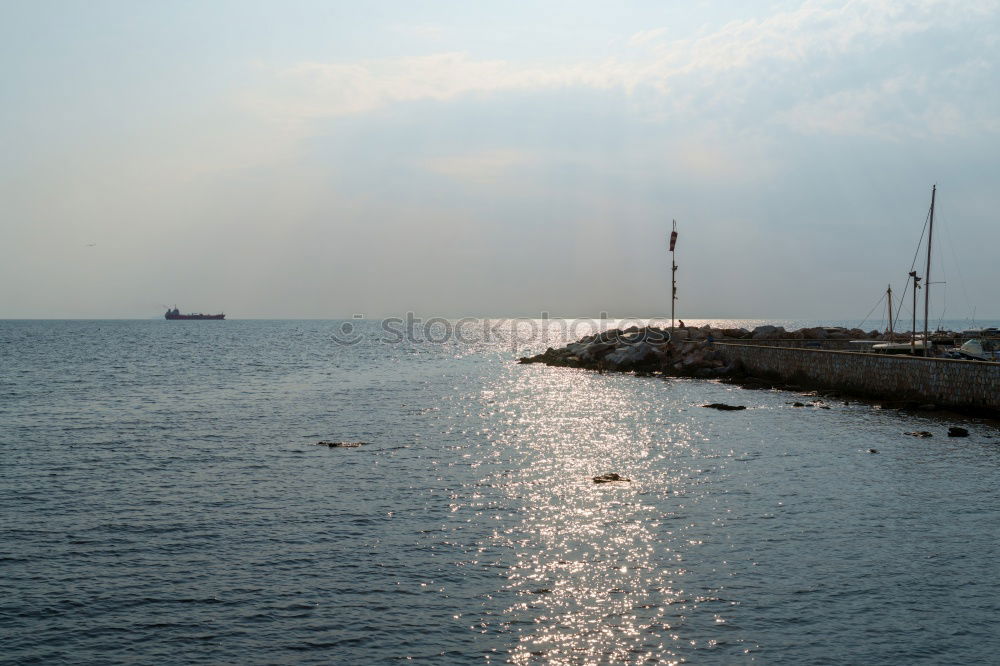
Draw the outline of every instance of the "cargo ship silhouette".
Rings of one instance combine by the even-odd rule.
[[[223,314],[203,314],[199,313],[191,314],[181,314],[178,308],[175,305],[173,309],[168,309],[164,315],[166,320],[223,320],[226,316]]]

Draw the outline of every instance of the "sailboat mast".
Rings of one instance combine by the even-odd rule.
[[[924,279],[925,299],[924,316],[924,355],[927,355],[929,340],[928,329],[929,307],[929,287],[931,283],[930,279],[931,263],[931,256],[933,229],[935,201],[936,195],[936,183],[932,189],[932,199],[930,208],[926,267]]]
[[[913,300],[912,313],[911,336],[911,354],[915,354],[915,337],[916,325],[917,291],[919,288],[919,284],[920,279],[917,275],[916,271],[912,271],[908,274],[913,280]]]
[[[887,289],[888,311],[888,317],[889,341],[892,342],[894,333],[893,328],[892,296],[891,283]]]

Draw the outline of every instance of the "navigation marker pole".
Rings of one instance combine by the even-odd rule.
[[[675,247],[678,234],[676,220],[673,220],[673,226],[669,242],[669,248],[672,258],[672,287],[671,310],[671,325],[670,329],[671,339],[673,338],[674,330],[675,308],[675,303],[677,299],[676,274],[677,268],[675,261]]]

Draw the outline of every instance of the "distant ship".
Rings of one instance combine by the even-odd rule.
[[[212,315],[199,313],[193,314],[181,314],[178,308],[176,306],[172,309],[168,309],[165,314],[165,319],[170,320],[223,320],[226,316],[223,314],[216,314]]]

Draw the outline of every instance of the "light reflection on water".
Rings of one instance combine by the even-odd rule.
[[[526,371],[517,376],[499,408],[512,416],[498,444],[521,458],[510,465],[516,473],[487,481],[502,484],[513,505],[521,508],[521,517],[496,538],[518,558],[508,576],[508,585],[518,600],[505,610],[507,628],[518,636],[510,656],[513,663],[569,663],[679,659],[693,648],[710,649],[729,639],[726,612],[731,603],[722,599],[723,576],[710,585],[687,578],[686,562],[705,541],[686,513],[689,506],[705,500],[706,479],[723,470],[723,457],[703,458],[697,447],[705,440],[694,418],[668,419],[643,413],[671,402],[671,385],[665,382],[609,377],[570,371]],[[617,471],[632,481],[595,485],[592,476]],[[645,381],[649,405],[635,401],[635,381]],[[697,640],[689,640],[688,624],[701,624]]]
[[[895,632],[892,614],[875,618],[879,594],[888,593],[897,605],[919,605],[938,570],[925,557],[937,558],[900,530],[944,531],[941,551],[961,550],[961,530],[927,525],[899,499],[913,489],[893,488],[892,470],[916,464],[943,466],[954,479],[954,462],[939,457],[940,449],[900,438],[901,415],[864,405],[835,403],[831,410],[792,408],[796,394],[747,391],[714,383],[615,376],[535,366],[516,369],[489,388],[488,409],[502,418],[492,421],[492,449],[499,469],[481,481],[504,491],[509,514],[490,541],[514,554],[504,587],[509,603],[494,621],[500,634],[514,634],[508,658],[514,663],[754,662],[795,663],[815,660],[893,662],[880,648],[844,647],[847,658],[836,657],[840,638]],[[718,413],[699,407],[709,401],[747,404],[746,412]],[[612,471],[632,479],[629,483],[594,484],[590,478]],[[975,463],[996,478],[997,450],[991,446],[988,458]],[[935,652],[918,639],[908,656],[919,660]],[[979,595],[969,601],[982,611],[998,606]],[[970,442],[948,447],[952,455],[968,456]],[[948,484],[943,477],[932,482],[921,469],[918,483]],[[982,534],[971,526],[978,556]],[[880,458],[866,453],[873,444],[881,449]],[[887,572],[895,589],[883,590]],[[916,629],[899,639],[914,642]],[[910,471],[903,484],[917,482]]]

